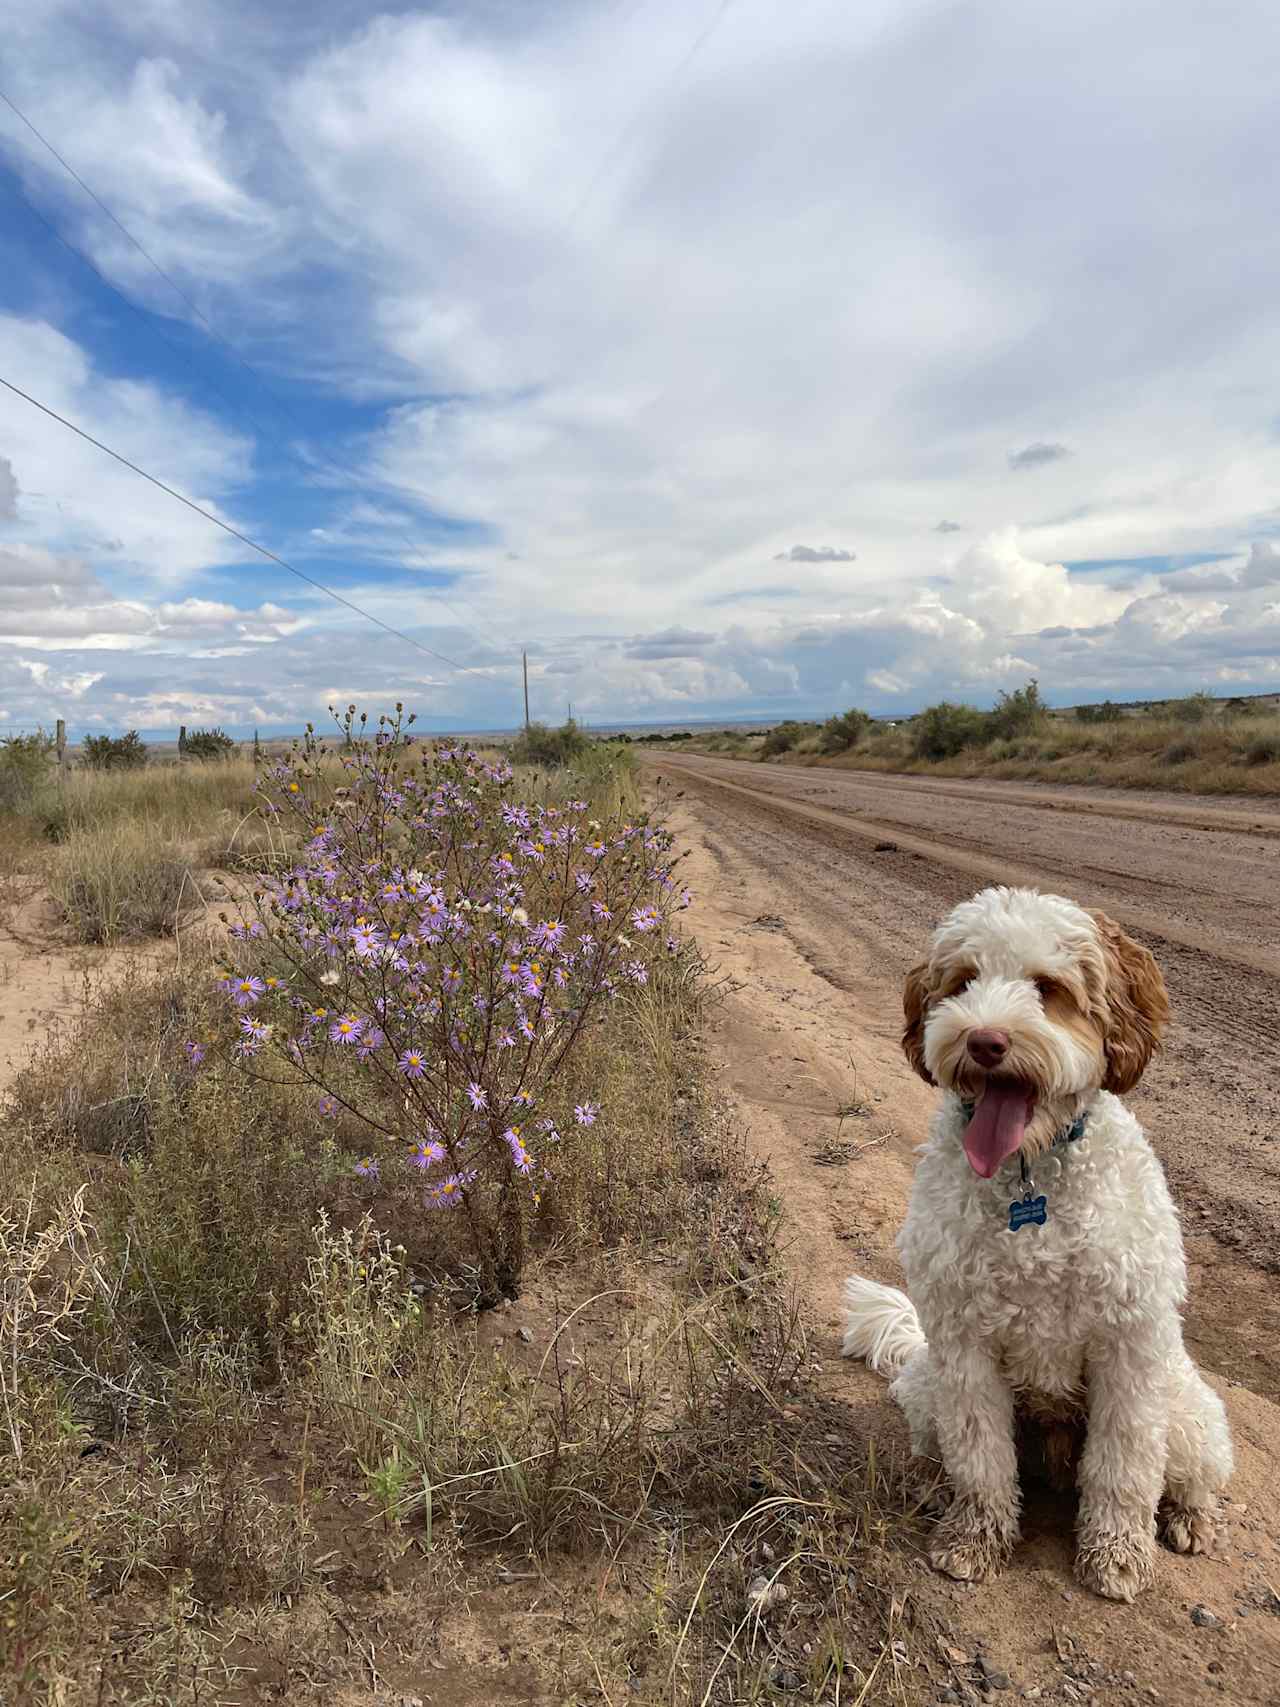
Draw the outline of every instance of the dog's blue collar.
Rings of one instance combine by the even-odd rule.
[[[1089,1115],[1087,1108],[1079,1114],[1070,1126],[1059,1132],[1050,1146],[1055,1149],[1078,1141],[1085,1136]],[[963,1100],[959,1103],[967,1123],[973,1118],[976,1106],[973,1101]]]

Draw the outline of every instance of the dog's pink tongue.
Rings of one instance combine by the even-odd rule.
[[[1026,1087],[989,1085],[976,1105],[973,1116],[963,1134],[963,1144],[966,1155],[975,1172],[986,1180],[993,1177],[1004,1160],[1021,1146],[1030,1107]]]

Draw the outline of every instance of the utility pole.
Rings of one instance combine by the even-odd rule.
[[[528,685],[527,652],[522,652],[524,691],[524,725],[527,733],[530,723]]]

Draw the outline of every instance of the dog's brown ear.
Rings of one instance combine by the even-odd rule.
[[[1128,937],[1115,922],[1100,912],[1094,912],[1107,964],[1106,998],[1110,1014],[1103,1046],[1107,1065],[1103,1088],[1121,1095],[1136,1087],[1158,1045],[1170,1015],[1168,992],[1159,968],[1151,953]]]
[[[925,1063],[923,1043],[924,1024],[931,990],[926,962],[909,970],[905,981],[903,998],[905,1027],[902,1038],[902,1048],[913,1070],[929,1084],[935,1082]]]

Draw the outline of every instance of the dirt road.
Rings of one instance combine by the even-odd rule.
[[[901,981],[941,913],[988,881],[1028,882],[1103,908],[1154,949],[1170,987],[1175,1019],[1166,1048],[1131,1101],[1163,1159],[1183,1215],[1191,1273],[1187,1344],[1227,1396],[1240,1459],[1229,1517],[1231,1562],[1162,1558],[1156,1587],[1134,1610],[1107,1606],[1070,1582],[1070,1510],[1033,1499],[1016,1565],[1000,1582],[966,1590],[920,1570],[917,1599],[993,1644],[1020,1682],[1055,1699],[1083,1700],[1088,1664],[1072,1669],[1050,1637],[1068,1625],[1090,1666],[1127,1700],[1280,1702],[1280,1500],[1274,1466],[1280,1457],[1280,809],[1175,798],[757,766],[684,755],[646,755],[688,847],[694,930],[733,990],[719,1011],[714,1042],[722,1077],[742,1112],[745,1145],[770,1163],[787,1210],[792,1262],[821,1326],[825,1379],[851,1408],[853,1423],[892,1441],[902,1435],[880,1381],[838,1359],[839,1285],[851,1270],[900,1281],[892,1242],[905,1208],[915,1145],[923,1138],[935,1094],[908,1072],[899,1050]],[[1225,1624],[1210,1640],[1188,1611],[1205,1603]]]

